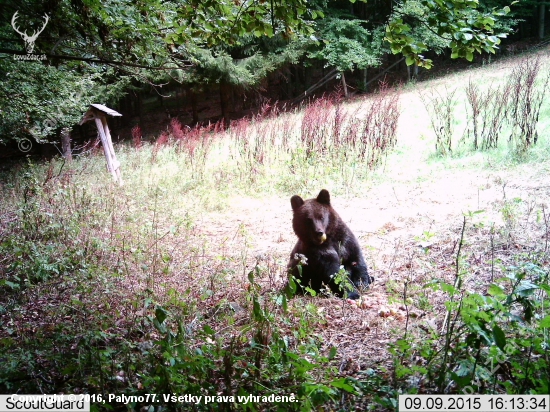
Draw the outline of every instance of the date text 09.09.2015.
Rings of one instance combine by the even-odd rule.
[[[519,411],[542,412],[548,412],[550,407],[550,395],[399,395],[399,408],[400,412],[411,411],[411,412],[452,411],[458,411],[462,412],[471,411],[475,412],[479,411],[486,412]]]

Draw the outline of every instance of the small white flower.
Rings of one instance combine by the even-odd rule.
[[[302,254],[296,253],[294,257],[295,261],[296,259],[300,265],[307,265],[307,258],[306,256]]]

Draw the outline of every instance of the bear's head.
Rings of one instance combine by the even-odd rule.
[[[326,241],[329,234],[331,226],[336,218],[336,213],[330,204],[330,195],[328,191],[324,189],[321,190],[316,199],[303,200],[300,196],[296,195],[291,198],[291,204],[293,211],[293,229],[299,239],[305,243],[310,244],[321,245]]]

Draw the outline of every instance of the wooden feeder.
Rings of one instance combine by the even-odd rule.
[[[113,116],[122,116],[121,114],[101,104],[91,104],[89,108],[78,125],[81,125],[91,120],[95,120],[96,125],[98,130],[103,147],[108,169],[115,181],[122,185],[123,183],[120,168],[120,164],[116,157],[111,137],[106,118],[106,115]]]

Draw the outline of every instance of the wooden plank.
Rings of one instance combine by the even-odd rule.
[[[111,116],[121,116],[123,115],[119,113],[114,110],[107,107],[101,104],[91,104],[90,106],[95,108],[106,114],[110,115]]]
[[[104,115],[101,119],[106,137],[108,147],[111,155],[112,165],[114,172],[114,176],[116,176],[116,179],[121,187],[123,184],[120,168],[120,163],[117,158],[115,153],[109,128],[107,123],[107,119]]]
[[[99,133],[107,163],[107,168],[112,175],[114,180],[122,186],[123,182],[121,174],[120,165],[115,153],[110,132],[105,115],[118,116],[122,116],[121,114],[101,104],[91,104],[90,107],[84,115],[79,124],[81,125],[87,121],[94,120]]]
[[[107,161],[107,166],[109,171],[112,175],[114,180],[116,181],[118,180],[111,155],[111,153],[105,132],[102,123],[102,119],[96,117],[95,122],[100,135],[100,137],[104,151],[105,156]]]

